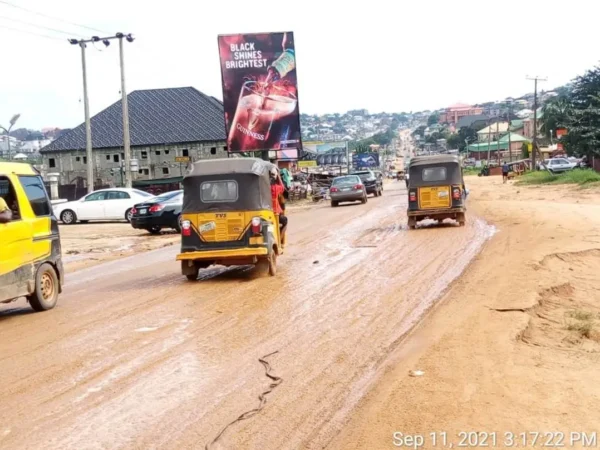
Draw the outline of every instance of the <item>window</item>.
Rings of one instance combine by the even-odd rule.
[[[201,198],[202,202],[207,203],[230,202],[235,202],[238,198],[238,185],[236,181],[230,180],[218,181],[203,182],[200,187],[201,193]]]
[[[356,184],[360,183],[360,179],[359,177],[355,175],[350,175],[352,176],[345,176],[339,177],[334,179],[332,185],[351,184]]]
[[[113,155],[113,162],[118,163],[119,161],[119,155],[117,154],[115,155]]]
[[[148,157],[147,151],[141,151],[141,159],[147,159]]]
[[[106,155],[106,160],[110,161],[111,157],[110,159],[110,155]]]
[[[87,157],[83,157],[83,164],[87,164]]]
[[[223,149],[226,153],[228,151],[228,147],[226,146],[224,146]]]
[[[422,170],[422,181],[427,182],[431,182],[442,181],[446,180],[446,176],[447,172],[445,167],[432,167],[430,168],[426,168]]]
[[[123,153],[121,153],[121,159],[124,160],[125,158],[125,154]]]
[[[145,175],[149,175],[149,169],[143,169],[144,176]]]
[[[168,175],[169,173],[169,169],[168,167],[164,167],[162,168],[162,172],[164,175]]]
[[[183,149],[182,152],[182,156],[187,157],[189,156],[189,152],[188,149]]]
[[[143,170],[141,167],[138,172],[139,174],[143,174]]]
[[[131,199],[130,195],[126,192],[120,191],[108,191],[107,193],[106,200],[116,200]]]
[[[44,184],[40,176],[19,176],[19,179],[24,189],[33,211],[37,217],[44,216],[49,216],[51,213],[51,208]]]
[[[77,161],[75,162],[80,162],[81,159],[78,155],[75,160]]]
[[[49,167],[51,168],[55,168],[56,166],[56,162],[54,158],[50,158],[49,161]]]
[[[107,192],[105,191],[99,191],[101,192],[97,192],[87,195],[84,200],[85,202],[94,201],[101,201],[106,199],[106,196]]]
[[[155,155],[158,156],[160,156],[161,152],[157,150],[156,152],[155,150]]]
[[[164,150],[165,155],[169,155],[170,151],[168,150]]]
[[[216,147],[211,147],[210,151],[211,155],[216,155],[217,151]]]

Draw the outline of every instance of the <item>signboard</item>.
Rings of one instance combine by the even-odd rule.
[[[317,166],[317,161],[315,160],[307,160],[305,161],[298,161],[297,165],[298,165],[299,168],[313,167]]]
[[[301,136],[299,115],[294,37],[292,32],[276,33],[221,35],[218,39],[222,78],[224,111],[227,134],[228,151],[235,152],[270,150],[299,149]]]
[[[354,155],[354,163],[357,168],[374,168],[379,167],[379,153],[359,153]]]
[[[184,156],[177,156],[179,157],[175,157],[175,162],[184,163],[186,163],[190,161],[190,157]]]
[[[565,128],[557,128],[556,131],[556,137],[559,139],[563,136],[567,135],[567,129]]]

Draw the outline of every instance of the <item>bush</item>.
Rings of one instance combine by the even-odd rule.
[[[554,175],[545,170],[529,172],[522,176],[518,184],[532,185],[549,184],[570,184],[585,185],[591,183],[600,183],[600,174],[591,169],[575,169],[556,175]]]

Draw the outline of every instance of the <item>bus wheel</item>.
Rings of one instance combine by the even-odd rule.
[[[59,291],[59,281],[54,267],[48,263],[43,263],[37,270],[35,278],[35,290],[28,298],[29,303],[34,310],[38,312],[49,310],[53,308],[57,303]]]

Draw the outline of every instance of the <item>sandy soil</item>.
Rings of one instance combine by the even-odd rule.
[[[473,215],[465,227],[449,226],[412,231],[406,230],[406,191],[400,182],[387,185],[383,197],[370,198],[368,203],[331,208],[327,202],[290,212],[289,239],[285,254],[278,259],[278,277],[261,276],[255,271],[226,271],[217,267],[202,272],[199,282],[185,281],[175,260],[177,245],[155,250],[68,273],[65,289],[55,310],[33,315],[24,301],[0,306],[0,447],[9,449],[42,448],[46,449],[129,448],[201,449],[273,449],[320,448],[332,439],[375,380],[377,372],[395,352],[408,332],[478,252],[492,230]],[[284,380],[268,396],[267,406],[258,414],[232,426],[212,444],[229,422],[258,406],[258,396],[276,381],[267,378],[260,357],[278,351],[267,359],[273,375]]]
[[[447,226],[406,230],[406,191],[398,181],[387,185],[383,198],[371,198],[367,204],[335,208],[322,203],[290,212],[289,243],[275,279],[248,270],[207,269],[197,282],[186,282],[174,260],[177,246],[161,248],[68,273],[66,288],[55,310],[34,315],[23,300],[0,308],[0,449],[86,449],[90,448],[233,449],[395,449],[393,432],[422,433],[428,441],[421,448],[440,448],[441,432],[457,448],[461,431],[497,432],[495,448],[507,448],[504,432],[563,432],[565,448],[572,448],[570,432],[597,432],[600,407],[600,389],[597,385],[600,319],[600,194],[587,190],[583,199],[572,188],[533,188],[500,184],[498,178],[470,178],[470,213],[466,227]],[[266,407],[227,428],[228,423],[259,406],[258,395],[268,390]],[[73,237],[81,250],[91,247],[85,236]],[[107,230],[97,232],[107,245],[116,245]],[[438,446],[432,447],[431,432],[438,432]],[[411,370],[423,370],[422,376],[409,376]]]
[[[471,443],[487,439],[488,446],[498,448],[531,447],[535,435],[516,435],[525,432],[545,432],[536,444],[560,443],[562,432],[564,448],[583,448],[577,433],[599,432],[600,388],[597,382],[600,357],[600,191],[563,186],[533,187],[501,184],[500,179],[469,177],[468,182],[471,191],[470,208],[498,227],[498,232],[461,278],[453,284],[436,309],[412,334],[381,372],[377,387],[368,393],[340,433],[327,447],[333,449],[395,449],[394,432],[424,435],[423,448],[443,448],[440,433],[447,432],[447,443],[456,446],[466,436],[460,432],[480,432]],[[424,375],[413,377],[410,370],[422,370]],[[438,444],[434,447],[431,433],[437,433]]]
[[[169,230],[165,230],[159,235],[152,235],[144,230],[137,230],[127,223],[104,223],[60,225],[61,241],[65,269],[67,273],[84,268],[93,266],[100,263],[171,245],[180,241],[179,233]]]

